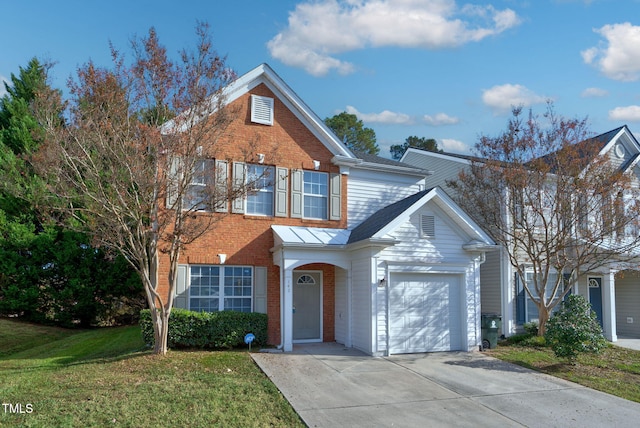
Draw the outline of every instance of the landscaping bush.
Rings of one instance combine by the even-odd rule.
[[[247,333],[253,333],[255,337],[254,344],[263,345],[267,342],[267,315],[259,313],[248,313],[233,311],[211,312],[197,312],[180,309],[173,309],[169,321],[168,346],[172,348],[202,348],[227,349],[244,345],[244,338]],[[140,312],[140,322],[143,338],[146,344],[152,345],[154,340],[153,327],[150,310],[146,309]]]
[[[534,321],[526,323],[524,323],[523,327],[526,333],[534,336],[538,334],[538,322]]]
[[[563,302],[561,307],[550,319],[547,324],[545,335],[546,340],[557,356],[571,359],[575,359],[580,352],[598,353],[607,346],[602,330],[595,314],[590,305],[583,296],[571,295]]]

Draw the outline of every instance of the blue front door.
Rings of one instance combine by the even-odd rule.
[[[596,314],[599,324],[603,327],[602,299],[602,278],[597,278],[593,277],[589,279],[588,283],[589,295],[589,300],[593,310]]]

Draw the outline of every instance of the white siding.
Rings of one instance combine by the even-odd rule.
[[[371,332],[371,315],[372,311],[371,292],[371,282],[370,261],[369,257],[364,259],[354,260],[352,264],[352,346],[367,353],[372,353]]]
[[[400,242],[394,246],[385,249],[383,253],[385,258],[406,262],[428,263],[467,264],[470,255],[461,248],[467,242],[449,224],[446,215],[437,207],[433,204],[427,204],[426,206],[418,210],[411,216],[410,220],[394,230],[391,235]],[[432,238],[421,238],[420,233],[420,218],[423,214],[435,216],[435,224],[436,236]]]
[[[393,337],[387,338],[387,316],[394,308],[387,308],[387,296],[395,276],[408,272],[421,273],[427,277],[431,275],[460,278],[457,288],[461,294],[460,299],[455,299],[453,313],[457,313],[460,338],[453,341],[453,349],[474,350],[479,340],[479,322],[480,306],[479,279],[475,256],[463,250],[462,246],[470,239],[459,234],[446,215],[433,203],[428,203],[418,210],[404,223],[391,232],[389,237],[395,238],[398,243],[381,251],[379,257],[378,277],[384,277],[384,266],[390,270],[386,288],[377,288],[376,323],[377,352],[387,351],[387,342],[393,342]],[[420,217],[425,214],[435,216],[435,237],[431,238],[420,237]]]
[[[348,228],[353,228],[377,211],[391,204],[422,190],[424,180],[414,176],[409,176],[364,170],[352,169],[348,179]]]
[[[432,171],[432,175],[427,177],[426,184],[427,188],[440,187],[453,197],[453,190],[447,186],[447,181],[453,181],[457,180],[458,175],[461,170],[469,168],[469,161],[453,158],[446,158],[442,155],[426,153],[419,153],[412,151],[405,156],[403,161],[414,166]]]
[[[335,339],[337,343],[345,344],[347,339],[348,307],[347,309],[347,271],[341,268],[335,267]]]
[[[617,331],[617,335],[637,338],[640,337],[640,278],[637,273],[629,273],[625,272],[624,276],[616,278],[615,289],[616,323]]]
[[[379,353],[383,353],[387,350],[388,340],[387,334],[388,310],[388,303],[387,294],[389,287],[389,279],[384,262],[378,261],[378,264],[376,268],[376,277],[374,281],[376,285],[375,290],[376,301],[375,308],[375,317],[376,339],[377,340],[376,349]],[[379,287],[379,281],[384,278],[385,279],[386,287]]]

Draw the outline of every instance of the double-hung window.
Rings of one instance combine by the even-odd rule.
[[[518,319],[519,323],[538,321],[539,317],[539,313],[536,303],[528,295],[522,284],[518,284]],[[545,289],[545,294],[548,300],[550,297],[558,277],[557,272],[549,272]],[[537,299],[538,295],[536,292],[534,282],[534,274],[532,270],[526,271],[525,276],[529,289],[535,298]],[[556,299],[564,290],[564,284],[561,284],[557,294],[556,295]],[[559,307],[560,306],[555,306],[554,313]]]
[[[189,310],[211,312],[229,310],[244,312],[252,312],[253,267],[248,266],[190,265],[189,270]]]
[[[184,204],[185,209],[205,210],[210,208],[210,203],[208,195],[213,181],[214,167],[214,160],[210,159],[203,159],[195,161],[191,180],[185,191]]]
[[[253,215],[273,216],[274,212],[274,184],[275,168],[270,166],[256,165],[247,165],[247,185],[250,187],[246,197],[246,213]]]
[[[309,171],[304,171],[303,180],[304,217],[314,219],[328,219],[328,173]]]

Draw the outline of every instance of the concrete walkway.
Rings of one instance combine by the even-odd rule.
[[[293,353],[253,353],[252,357],[288,400],[309,427],[371,427],[375,426],[418,427],[592,427],[637,427],[640,420],[640,404],[622,399],[489,357],[479,352],[415,354],[376,358],[334,343],[295,345]]]
[[[640,351],[640,339],[635,338],[631,338],[621,337],[619,336],[617,341],[612,343],[612,344],[617,346],[634,350]]]

